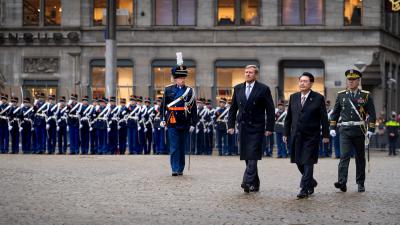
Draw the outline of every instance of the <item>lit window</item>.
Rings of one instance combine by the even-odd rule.
[[[121,26],[132,25],[133,23],[133,0],[116,0],[116,24]],[[96,26],[102,25],[106,25],[107,23],[107,0],[95,0],[94,2],[93,17],[93,24]]]
[[[49,26],[59,26],[61,23],[61,17],[62,11],[61,4],[61,0],[45,0],[45,12],[44,25]]]
[[[232,96],[233,92],[233,87],[238,84],[244,82],[244,74],[245,70],[244,67],[234,67],[230,68],[217,68],[216,71],[217,78],[216,89],[216,98],[219,99],[223,97],[226,98],[230,100]]]
[[[117,67],[117,99],[124,98],[129,99],[130,95],[134,94],[133,79],[133,67]],[[91,85],[92,93],[92,98],[100,98],[104,96],[106,91],[105,88],[105,68],[102,66],[92,67],[92,87]]]
[[[241,17],[240,24],[243,25],[258,25],[259,23],[259,17],[258,13],[259,9],[259,0],[241,0]]]
[[[285,25],[324,25],[324,0],[282,0],[282,24]]]
[[[345,0],[344,3],[344,25],[349,26],[359,26],[361,25],[362,11],[362,0]]]
[[[234,25],[235,23],[235,0],[219,0],[218,3],[218,25]]]
[[[217,20],[217,24],[222,26],[227,25],[259,25],[259,0],[218,0]]]
[[[26,26],[39,26],[40,16],[40,0],[23,0],[23,25]]]

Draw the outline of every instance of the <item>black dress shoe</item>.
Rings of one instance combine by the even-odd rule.
[[[312,182],[312,186],[308,191],[308,195],[312,195],[314,193],[314,189],[316,188],[318,184],[316,180],[313,180]]]
[[[172,172],[172,176],[178,176],[178,173],[176,172]]]
[[[243,189],[245,193],[250,193],[250,185],[243,183],[242,182],[241,186]]]
[[[345,183],[335,182],[334,184],[335,188],[337,188],[341,190],[342,192],[346,192],[347,191],[347,187]]]
[[[301,189],[299,194],[297,196],[298,199],[303,199],[308,197],[308,191],[305,189]]]
[[[178,172],[178,175],[181,176],[183,175],[183,172]]]
[[[365,192],[365,188],[364,184],[358,184],[358,192]]]

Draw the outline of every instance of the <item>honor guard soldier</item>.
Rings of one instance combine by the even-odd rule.
[[[206,145],[205,147],[207,156],[208,155],[212,155],[212,153],[214,145],[214,126],[215,110],[214,108],[213,110],[211,98],[206,101],[207,112],[206,123],[206,130],[205,134],[206,138]]]
[[[45,95],[44,93],[40,93],[36,102],[34,106],[34,120],[33,124],[35,131],[34,130],[35,136],[33,146],[37,146],[33,148],[35,154],[41,154],[45,153],[46,149],[46,121],[47,117],[46,115],[46,111],[48,107],[48,103],[44,102]]]
[[[32,153],[31,145],[33,126],[34,108],[35,107],[31,106],[31,100],[29,97],[25,97],[23,101],[23,105],[20,111],[19,112],[19,117],[21,122],[20,127],[22,146],[22,150],[24,154],[27,154]]]
[[[138,117],[137,123],[138,129],[137,150],[137,154],[143,154],[146,145],[145,144],[145,114],[147,113],[147,109],[143,103],[143,98],[142,96],[138,96],[136,100],[137,106],[139,109],[138,113],[136,115],[137,119]]]
[[[125,155],[126,150],[127,134],[127,117],[129,113],[128,109],[126,105],[126,100],[125,98],[121,98],[120,101],[120,111],[118,117],[119,117],[118,126],[118,140],[119,152],[121,155]]]
[[[68,118],[67,123],[68,121],[68,127],[70,143],[70,155],[79,154],[79,134],[80,118],[79,114],[81,109],[82,104],[77,102],[78,98],[77,94],[72,94],[69,101],[68,108]]]
[[[154,148],[157,155],[164,154],[166,153],[165,138],[165,128],[160,126],[161,118],[161,108],[162,98],[158,98],[156,101],[156,105],[155,103],[154,108],[155,115],[153,124],[154,126]]]
[[[144,154],[150,154],[151,152],[152,145],[153,139],[153,120],[152,122],[154,115],[154,107],[151,106],[151,100],[150,98],[146,98],[145,101],[146,113],[144,116],[145,126],[144,124],[145,130],[144,128],[145,138],[145,143]],[[154,154],[156,153],[154,152],[153,152]]]
[[[206,118],[208,113],[208,109],[205,105],[205,101],[207,101],[203,98],[200,98],[200,101],[196,102],[199,104],[197,112],[198,122],[197,120],[196,129],[196,155],[199,155],[206,154],[206,147],[205,149],[206,143]]]
[[[57,126],[55,113],[58,106],[55,102],[55,95],[49,95],[48,98],[48,105],[45,113],[46,115],[46,128],[48,136],[47,141],[47,150],[48,154],[54,154],[55,152],[56,142],[57,130],[56,132]]]
[[[98,154],[97,137],[97,131],[95,127],[94,126],[94,122],[97,117],[97,111],[100,106],[99,105],[99,99],[97,98],[93,100],[91,109],[88,111],[87,115],[89,119],[89,123],[90,139],[90,154]]]
[[[195,126],[197,122],[197,110],[195,101],[195,94],[193,88],[185,85],[185,79],[189,73],[183,62],[181,53],[177,53],[177,66],[173,67],[171,72],[174,79],[175,84],[166,87],[164,91],[163,102],[161,109],[161,126],[167,126],[169,139],[170,160],[172,172],[172,176],[183,175],[183,171],[185,166],[185,151],[189,151],[189,134],[195,130]]]
[[[347,78],[347,90],[338,92],[338,94],[334,108],[330,118],[331,126],[330,136],[336,136],[336,131],[335,131],[338,120],[341,118],[340,138],[341,152],[340,162],[338,168],[338,181],[333,185],[345,193],[347,189],[348,168],[352,149],[355,149],[356,171],[356,181],[358,185],[358,192],[365,192],[364,180],[365,182],[365,166],[366,162],[365,157],[365,144],[374,132],[376,116],[374,104],[371,96],[369,92],[364,90],[360,90],[359,87],[360,80],[362,76],[361,72],[356,70],[348,70],[344,73]],[[366,118],[368,114],[368,123],[367,125]]]
[[[111,98],[110,96],[110,111],[108,114],[108,127],[107,131],[108,141],[108,154],[109,154],[113,155],[117,153],[118,147],[118,116],[120,108],[120,107],[116,105],[116,97],[112,96]]]
[[[56,127],[57,132],[58,150],[58,154],[66,154],[67,152],[67,110],[68,108],[66,104],[66,100],[65,96],[61,96],[59,100],[59,103],[57,108],[55,114],[57,121],[56,126],[57,124],[57,129]]]
[[[227,101],[226,98],[221,98],[219,101],[219,108],[216,110],[215,115],[216,138],[218,152],[220,156],[225,155],[229,155],[228,146],[228,137],[227,130],[228,114],[229,110],[226,106]]]
[[[275,114],[275,131],[276,135],[277,151],[277,157],[280,158],[286,158],[288,154],[287,155],[287,150],[286,145],[283,141],[284,125],[285,120],[287,113],[285,109],[284,101],[280,101],[278,104],[278,109]]]
[[[232,134],[228,133],[228,149],[229,155],[238,155],[238,151],[237,138],[238,129],[236,128],[234,133]],[[227,103],[227,108],[231,108],[230,107],[232,103],[233,102],[229,101]],[[229,112],[228,110],[228,114],[229,116]]]
[[[333,139],[333,137],[331,136],[329,136],[329,143],[323,143],[322,141],[323,137],[321,133],[320,149],[319,156],[320,157],[329,157],[329,159],[332,155]],[[328,99],[326,102],[326,108],[328,116],[329,119],[331,115],[333,111],[333,110],[331,107],[331,103]]]
[[[94,121],[94,128],[96,129],[96,133],[98,150],[97,154],[107,154],[107,134],[108,124],[107,119],[110,108],[111,107],[107,106],[108,99],[104,97],[104,98],[100,99],[100,106],[97,110],[97,115]]]
[[[9,149],[9,120],[8,116],[11,106],[11,104],[7,103],[8,99],[8,95],[4,94],[1,94],[0,116],[0,153],[4,154],[8,153]]]
[[[18,98],[16,97],[12,97],[11,100],[11,107],[8,116],[10,122],[9,125],[9,129],[11,136],[11,143],[12,141],[11,149],[11,153],[14,154],[18,154],[19,152],[19,136],[20,138],[19,131],[19,121],[18,114],[21,109],[22,108],[17,105],[18,103]]]
[[[89,105],[89,101],[88,96],[84,96],[82,99],[82,107],[80,111],[80,130],[81,150],[81,154],[85,155],[88,154],[89,150],[90,134],[90,114],[93,110],[93,105]]]
[[[138,119],[137,115],[140,110],[140,105],[139,107],[136,103],[136,96],[132,95],[131,97],[130,95],[130,101],[128,107],[127,105],[128,110],[127,125],[127,132],[128,144],[129,154],[138,154],[138,126]]]

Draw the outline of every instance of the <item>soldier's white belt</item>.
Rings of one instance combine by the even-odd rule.
[[[365,125],[365,122],[363,121],[349,121],[345,122],[341,122],[341,125],[344,126],[354,126]]]
[[[0,119],[8,120],[6,119],[9,119],[5,116],[0,116]]]
[[[79,118],[79,116],[77,115],[69,115],[69,117],[75,118]]]
[[[276,122],[276,124],[280,125],[284,125],[284,122]]]

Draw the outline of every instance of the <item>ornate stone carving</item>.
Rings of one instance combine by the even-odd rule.
[[[25,57],[23,60],[23,72],[26,73],[57,73],[59,69],[59,58],[57,57]]]

